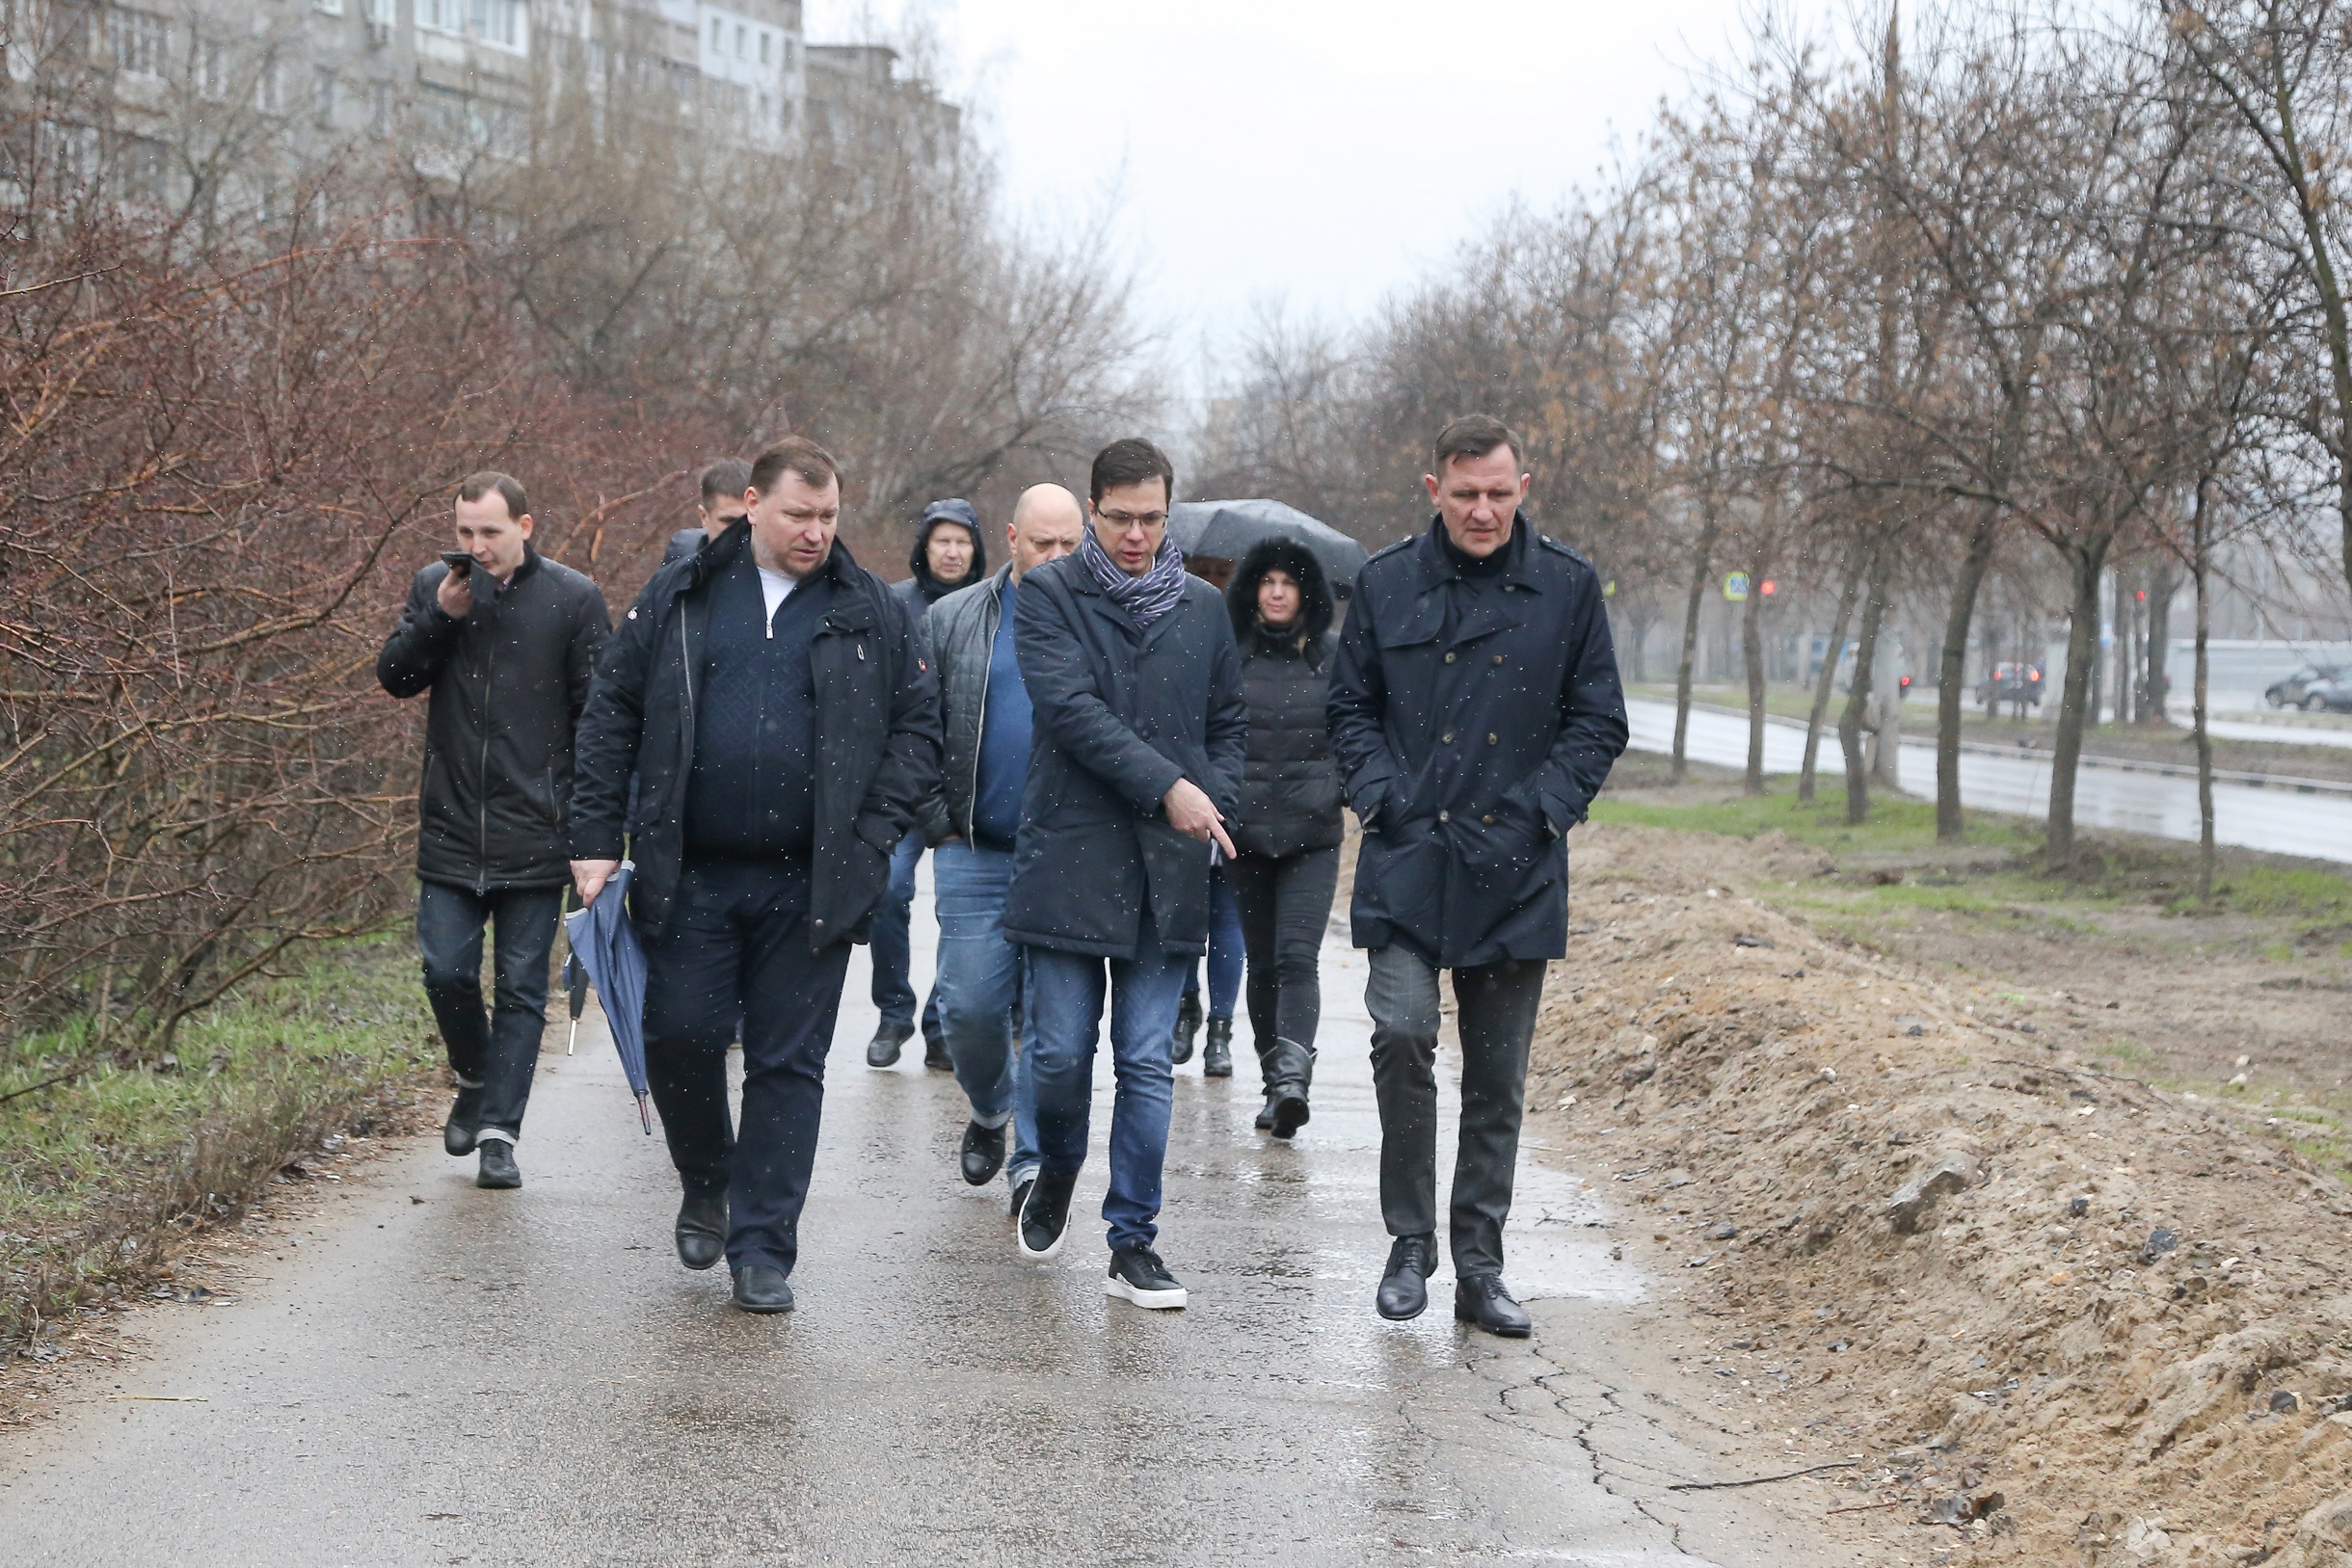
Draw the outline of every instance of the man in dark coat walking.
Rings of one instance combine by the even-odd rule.
[[[867,1049],[868,1066],[892,1068],[917,1026],[916,996],[911,983],[911,911],[924,841],[920,834],[910,834],[894,853],[888,889],[871,920],[870,996],[879,1015],[878,1026]],[[976,509],[960,497],[932,501],[923,511],[909,559],[911,575],[891,588],[912,625],[920,626],[932,607],[950,595],[987,579],[987,558]],[[921,1011],[926,1068],[945,1071],[952,1068],[934,989]]]
[[[574,732],[610,621],[601,595],[591,579],[537,553],[522,486],[509,475],[483,471],[463,481],[454,507],[457,542],[469,558],[463,571],[438,560],[416,572],[401,620],[379,653],[378,680],[396,699],[430,691],[425,757],[419,782],[417,937],[425,984],[459,1089],[444,1127],[444,1149],[455,1157],[479,1150],[478,1185],[501,1189],[521,1184],[515,1156],[544,1027],[549,956],[567,882],[565,808],[571,784]],[[479,983],[485,926],[495,922],[494,1012],[486,1016]]]
[[[708,465],[698,478],[698,526],[674,533],[667,545],[660,565],[666,567],[694,553],[746,513],[744,494],[749,485],[750,465],[739,459],[725,459]]]
[[[852,942],[860,939],[887,880],[889,859],[937,778],[939,731],[935,682],[911,651],[911,629],[886,586],[837,543],[841,485],[836,462],[815,442],[792,437],[754,461],[747,517],[649,581],[607,649],[579,737],[571,864],[583,899],[593,901],[628,843],[635,864],[629,905],[650,964],[644,1015],[650,1084],[685,1193],[674,1231],[681,1262],[698,1270],[729,1259],[736,1306],[753,1313],[785,1313],[821,1112],[824,1069]],[[725,1054],[740,1018],[745,1076],[739,1130],[730,1123]],[[642,779],[633,821],[628,819],[631,773]]]
[[[1463,1061],[1460,1122],[1451,1214],[1457,1317],[1501,1335],[1526,1335],[1531,1321],[1502,1285],[1502,1230],[1510,1203],[1528,1053],[1547,960],[1565,956],[1567,832],[1587,814],[1628,733],[1600,582],[1584,557],[1538,533],[1519,509],[1530,485],[1519,439],[1497,419],[1470,415],[1440,432],[1425,485],[1439,513],[1423,535],[1376,554],[1360,571],[1333,677],[1327,712],[1345,786],[1364,827],[1351,910],[1354,943],[1369,950],[1374,1078],[1382,1124],[1381,1203],[1394,1246],[1376,1299],[1381,1316],[1398,1320],[1419,1316],[1435,1261],[1435,1053],[1439,1025],[1438,970],[1452,970]]]
[[[1078,552],[1028,572],[1016,605],[1015,647],[1032,711],[1032,742],[1002,926],[1006,938],[1026,947],[1027,1088],[1033,1103],[1041,1168],[1020,1213],[1020,1248],[1028,1258],[1052,1258],[1064,1240],[1072,1193],[1086,1154],[1094,1052],[1108,998],[1116,1080],[1105,1216],[1111,1255],[1106,1292],[1150,1308],[1182,1308],[1187,1294],[1154,1250],[1172,1093],[1171,1036],[1187,968],[1207,946],[1212,853],[1235,853],[1222,823],[1236,805],[1246,724],[1232,631],[1218,592],[1188,573],[1166,528],[1173,466],[1150,441],[1127,439],[1102,450],[1092,467],[1090,523]]]

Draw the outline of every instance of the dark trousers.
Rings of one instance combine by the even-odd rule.
[[[886,891],[869,918],[870,997],[884,1023],[905,1029],[916,1022],[916,995],[911,985],[912,941],[912,904],[917,889],[917,869],[925,848],[921,834],[910,832],[894,853]],[[935,982],[933,991],[924,1000],[921,1018],[922,1032],[927,1044],[938,1045],[945,1043]]]
[[[434,882],[420,882],[415,928],[425,988],[444,1043],[450,1069],[463,1087],[481,1091],[476,1125],[482,1134],[500,1133],[517,1142],[535,1074],[549,986],[549,959],[565,893],[561,888],[517,890],[486,893]],[[486,926],[494,926],[494,1006],[486,1013],[480,980]]]
[[[1319,955],[1336,890],[1340,850],[1336,846],[1280,858],[1243,854],[1222,868],[1237,903],[1247,963],[1246,1005],[1256,1046],[1263,1053],[1279,1037],[1313,1050],[1320,1023]]]
[[[1451,1249],[1457,1276],[1502,1270],[1502,1231],[1510,1207],[1531,1038],[1547,965],[1540,961],[1508,962],[1452,970],[1463,1066],[1457,1150],[1451,1205]],[[1391,1236],[1432,1235],[1435,1229],[1436,1052],[1440,1017],[1438,970],[1401,944],[1372,951],[1365,1001],[1373,1022],[1372,1065],[1382,1128],[1380,1188],[1384,1221]]]
[[[807,862],[689,862],[683,870],[670,930],[650,950],[645,1021],[650,1086],[682,1186],[690,1192],[725,1192],[729,1199],[728,1261],[733,1269],[761,1263],[790,1272],[797,1258],[797,1223],[807,1194],[821,1118],[824,1069],[846,972],[850,944],[840,941],[812,955],[808,941],[809,871]],[[740,1018],[745,1074],[739,1125],[730,1123],[726,1053]]]

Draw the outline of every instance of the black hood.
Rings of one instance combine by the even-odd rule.
[[[1290,574],[1301,589],[1301,609],[1296,637],[1301,649],[1311,653],[1322,645],[1335,618],[1335,602],[1324,570],[1311,549],[1289,539],[1265,539],[1251,548],[1234,573],[1226,593],[1229,613],[1238,642],[1246,651],[1260,636],[1257,607],[1258,587],[1269,571],[1280,570]]]
[[[958,498],[933,502],[923,513],[909,558],[911,571],[926,605],[959,589],[984,580],[988,571],[984,542],[976,510],[967,502]],[[927,546],[934,530],[943,523],[951,523],[965,528],[973,540],[973,561],[967,576],[956,582],[943,582],[931,573],[927,562]]]

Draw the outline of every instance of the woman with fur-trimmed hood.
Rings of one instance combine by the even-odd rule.
[[[1324,571],[1311,549],[1292,541],[1273,538],[1251,548],[1226,590],[1228,606],[1243,660],[1243,694],[1248,712],[1247,745],[1239,810],[1228,825],[1239,856],[1223,872],[1240,907],[1246,956],[1246,1005],[1264,1077],[1266,1101],[1256,1126],[1286,1139],[1309,1119],[1308,1099],[1320,1015],[1319,951],[1335,890],[1343,829],[1340,787],[1325,720],[1326,693],[1334,648],[1335,600]]]

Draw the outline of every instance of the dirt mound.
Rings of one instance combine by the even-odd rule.
[[[1733,875],[1800,875],[1818,856],[1770,837],[1748,842],[1611,825],[1577,834],[1571,958],[1552,971],[1529,1101],[1562,1122],[1563,1144],[1638,1213],[1652,1270],[1734,1325],[1690,1372],[1719,1376],[1710,1402],[1752,1424],[1810,1431],[1863,1458],[1851,1485],[1940,1560],[2137,1565],[2341,1563],[2352,1551],[2352,1294],[2340,1258],[2352,1194],[2247,1117],[2088,1068],[2055,1040],[1901,964],[1829,940],[1741,892]]]

